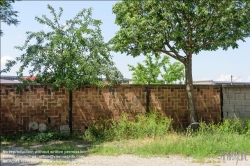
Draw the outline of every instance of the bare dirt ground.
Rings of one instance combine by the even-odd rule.
[[[37,148],[36,149],[40,147],[40,145],[35,146],[27,148],[19,147],[11,146],[2,148],[1,159],[1,166],[29,166],[34,165],[32,166],[45,165],[65,165],[69,166],[73,165],[84,166],[164,166],[168,165],[181,166],[236,166],[234,165],[241,166],[250,166],[250,155],[244,156],[240,155],[236,158],[231,156],[230,160],[227,155],[224,159],[220,156],[216,158],[207,158],[203,161],[198,160],[190,157],[185,157],[178,155],[171,155],[164,157],[152,157],[148,158],[140,157],[133,155],[109,156],[99,156],[85,155],[83,154],[79,156],[74,155],[68,156],[70,155],[43,155],[41,154],[37,155],[29,151],[33,148]]]

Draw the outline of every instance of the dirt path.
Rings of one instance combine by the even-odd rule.
[[[32,166],[45,165],[65,165],[69,166],[73,165],[84,166],[165,166],[169,165],[182,166],[236,166],[234,165],[241,166],[250,166],[250,156],[243,156],[242,160],[241,159],[242,156],[238,156],[238,161],[234,158],[230,160],[225,155],[225,160],[219,157],[215,158],[208,158],[203,161],[198,161],[190,157],[184,157],[177,155],[172,155],[164,157],[154,157],[146,158],[140,157],[133,155],[109,156],[89,156],[83,154],[79,156],[74,155],[68,156],[70,155],[40,155],[34,154],[31,150],[25,149],[22,147],[5,147],[1,155],[1,166],[29,166],[34,165]],[[34,148],[40,147],[38,146],[32,147]]]
[[[250,166],[250,156],[247,155],[248,161],[238,161],[234,160],[228,161],[230,160],[222,161],[220,158],[206,159],[206,161],[202,163],[191,158],[186,158],[179,156],[172,155],[165,158],[161,157],[144,158],[132,155],[110,156],[81,156],[78,158],[71,161],[69,160],[58,159],[38,158],[33,158],[26,156],[20,157],[20,156],[1,154],[1,166],[14,166],[49,165],[65,165],[72,166],[70,165],[97,166],[164,166],[168,165],[183,166],[236,166],[234,165],[241,166]]]

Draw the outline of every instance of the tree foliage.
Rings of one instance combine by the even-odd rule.
[[[125,52],[130,55],[137,56],[142,53],[146,54],[153,51],[162,52],[174,57],[184,63],[185,61],[185,54],[197,54],[202,50],[216,50],[221,47],[226,50],[229,47],[237,48],[238,46],[237,41],[249,37],[250,26],[249,19],[250,2],[247,0],[223,0],[219,1],[211,0],[199,0],[187,1],[183,0],[175,1],[166,1],[162,0],[158,1],[150,1],[146,0],[142,1],[135,1],[130,0],[119,2],[113,7],[113,11],[116,15],[115,23],[121,27],[111,42],[115,44],[113,48],[117,51]],[[183,56],[179,51],[183,51]]]
[[[53,17],[53,21],[44,15],[35,18],[40,24],[44,24],[48,26],[52,29],[49,33],[42,30],[38,32],[26,32],[27,38],[23,46],[17,46],[16,48],[24,52],[21,56],[12,61],[11,60],[7,61],[5,69],[0,72],[8,72],[13,66],[19,62],[21,65],[17,74],[19,78],[23,83],[19,86],[21,89],[25,82],[52,83],[53,87],[63,86],[69,90],[69,118],[68,118],[70,134],[73,133],[72,113],[73,97],[73,91],[85,84],[92,84],[100,86],[104,86],[105,84],[102,78],[103,75],[109,83],[109,84],[116,83],[122,79],[122,75],[116,67],[109,52],[110,50],[109,45],[103,41],[100,27],[101,21],[90,18],[92,9],[82,9],[73,19],[67,20],[65,24],[60,24],[60,19],[64,10],[60,7],[58,15],[52,6],[48,5],[48,8]],[[23,73],[26,68],[29,68],[29,74],[37,78],[33,81],[30,79],[23,80]],[[32,42],[32,38],[37,41],[34,43]]]
[[[143,62],[145,63],[143,64],[139,63],[138,62],[136,67],[129,65],[129,70],[133,72],[132,75],[133,84],[165,84],[163,83],[170,84],[175,84],[178,80],[180,84],[183,79],[184,79],[184,65],[179,62],[175,62],[171,65],[169,56],[163,56],[163,58],[162,59],[160,55],[155,56],[153,60],[153,56],[147,53],[146,58]],[[163,80],[158,77],[162,76]],[[160,71],[163,70],[164,72]]]
[[[226,51],[229,47],[238,48],[237,40],[238,41],[250,36],[250,0],[191,0],[189,1],[185,0],[171,1],[161,0],[157,1],[145,0],[140,1],[126,0],[127,1],[117,2],[113,7],[113,12],[116,16],[115,23],[119,25],[120,29],[110,41],[113,45],[113,50],[130,55],[134,57],[144,54],[145,55],[149,53],[163,53],[170,56],[183,63],[185,66],[186,87],[188,99],[188,106],[190,113],[191,122],[195,122],[198,120],[195,108],[193,87],[192,70],[192,58],[193,54],[198,54],[201,50],[212,51],[221,48]]]
[[[115,83],[121,79],[122,79],[122,75],[115,66],[115,65],[109,52],[110,49],[108,44],[103,41],[100,27],[101,21],[90,18],[92,9],[84,9],[77,14],[73,19],[67,20],[65,24],[60,24],[59,22],[63,12],[63,8],[60,8],[58,15],[54,8],[49,5],[47,6],[53,16],[53,20],[44,15],[35,18],[40,24],[44,24],[50,27],[52,31],[46,32],[42,30],[38,32],[27,32],[27,38],[23,46],[14,47],[24,52],[20,57],[18,57],[13,61],[9,60],[6,65],[6,68],[1,72],[9,72],[12,66],[19,62],[21,65],[17,74],[21,80],[23,77],[23,72],[26,68],[30,68],[29,73],[32,76],[36,76],[35,82],[52,83],[56,86],[64,85],[69,90],[74,90],[79,86],[86,84],[105,85],[101,77],[105,77],[111,83]],[[32,44],[32,39],[36,40],[36,42]]]
[[[164,73],[160,75],[162,76],[164,81],[166,82],[164,83],[171,84],[178,83],[180,84],[184,83],[181,81],[185,80],[185,72],[184,68],[185,68],[183,64],[179,62],[176,62],[172,63],[168,62],[168,67],[165,65],[163,65],[163,69]]]
[[[18,16],[18,12],[13,10],[13,8],[11,4],[12,3],[16,2],[13,0],[9,1],[11,0],[1,0],[0,3],[0,16],[1,22],[6,23],[8,25],[12,25],[12,24],[16,26],[20,22],[16,19]],[[4,35],[3,34],[3,32],[1,29],[0,31],[0,36]]]

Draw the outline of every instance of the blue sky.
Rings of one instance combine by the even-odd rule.
[[[49,30],[47,27],[35,21],[35,16],[41,17],[43,14],[50,18],[52,17],[47,8],[47,4],[50,4],[57,12],[61,6],[64,10],[61,21],[62,25],[67,19],[73,18],[82,8],[93,8],[92,18],[102,20],[102,31],[105,41],[110,40],[120,28],[114,23],[115,19],[115,15],[112,12],[112,7],[117,1],[21,1],[13,3],[13,9],[19,11],[19,18],[20,23],[17,27],[7,25],[2,23],[1,25],[4,35],[1,39],[1,68],[4,68],[5,59],[11,59],[21,55],[21,51],[14,49],[14,46],[19,46],[23,45],[26,38],[25,31],[32,31]],[[250,53],[249,49],[250,43],[250,38],[247,38],[245,42],[238,41],[239,48],[234,50],[230,48],[226,51],[220,49],[212,52],[208,51],[203,51],[193,57],[193,79],[196,80],[210,80],[208,79],[223,81],[230,81],[230,76],[233,75],[234,80],[241,81],[246,81],[250,82]],[[123,74],[125,78],[131,78],[131,73],[128,69],[127,64],[135,65],[139,62],[141,62],[146,58],[142,56],[135,58],[118,53],[113,53],[113,58],[118,68]],[[16,75],[17,66],[12,69],[12,72],[2,75]],[[28,70],[23,74],[28,76]]]

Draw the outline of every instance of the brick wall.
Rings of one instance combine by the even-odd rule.
[[[226,118],[250,118],[250,86],[244,85],[246,86],[240,85],[224,85],[222,86],[223,92],[223,117]]]
[[[50,128],[54,130],[59,130],[59,127],[68,123],[68,91],[62,87],[57,90],[53,90],[51,85],[45,84],[40,84],[25,86],[21,94],[15,94],[16,84],[1,84],[1,133],[3,134],[19,132],[27,132],[29,122],[45,123]],[[140,85],[120,85],[110,87],[100,88],[93,86],[84,86],[79,90],[73,92],[73,129],[79,131],[84,131],[86,127],[90,125],[99,119],[120,118],[121,113],[126,112],[132,120],[136,114],[145,113],[146,99],[146,86]],[[187,127],[190,122],[189,113],[187,109],[187,96],[184,85],[152,85],[149,87],[150,91],[150,107],[154,107],[164,115],[174,119],[174,127],[183,129]],[[206,85],[196,85],[194,88],[196,106],[198,114],[198,118],[204,121],[218,123],[221,119],[220,86]]]

